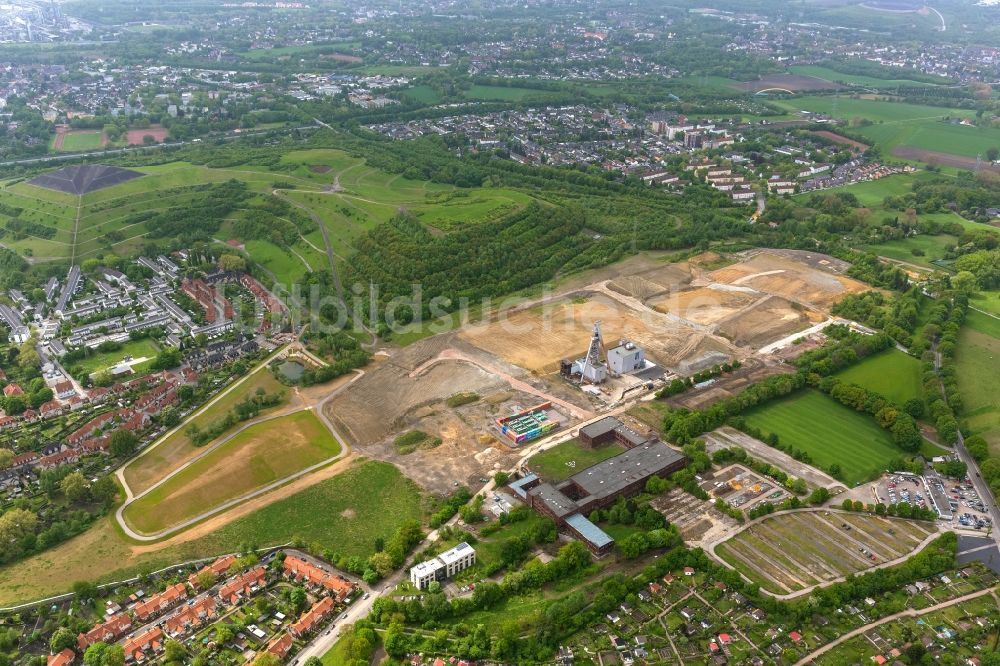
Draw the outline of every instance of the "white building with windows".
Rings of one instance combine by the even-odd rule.
[[[440,581],[450,577],[474,565],[476,561],[476,552],[468,543],[463,542],[434,558],[413,566],[410,571],[410,581],[416,588],[421,590],[426,589],[431,581]]]

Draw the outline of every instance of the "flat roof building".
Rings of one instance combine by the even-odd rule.
[[[418,589],[425,590],[432,581],[440,581],[452,576],[474,565],[476,561],[476,550],[466,542],[463,542],[442,553],[437,557],[418,564],[410,569],[410,582]]]

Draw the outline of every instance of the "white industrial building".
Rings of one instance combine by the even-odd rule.
[[[468,543],[463,542],[442,553],[437,557],[418,564],[412,567],[410,571],[410,581],[418,589],[424,590],[433,581],[439,581],[452,576],[474,565],[476,561],[476,552]]]
[[[611,349],[607,352],[607,362],[610,372],[615,375],[620,375],[644,369],[645,365],[645,358],[643,350],[630,341],[622,341],[618,346]]]

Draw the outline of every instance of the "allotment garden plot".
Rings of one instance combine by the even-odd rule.
[[[717,556],[766,590],[780,594],[791,593],[814,585],[827,583],[910,554],[929,536],[937,532],[936,524],[928,522],[885,518],[835,511],[801,511],[775,515],[751,525],[715,549]]]

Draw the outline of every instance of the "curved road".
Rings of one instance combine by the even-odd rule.
[[[141,542],[157,541],[183,530],[205,519],[246,501],[267,493],[277,488],[339,460],[352,453],[350,447],[324,413],[324,407],[329,401],[364,375],[364,370],[354,370],[355,377],[331,392],[315,405],[295,410],[287,410],[248,421],[240,427],[139,494],[134,496],[124,477],[124,466],[115,472],[126,491],[127,499],[116,510],[115,517],[119,525],[128,537]],[[178,524],[153,534],[144,534],[136,531],[130,527],[124,517],[124,510],[133,503],[154,490],[171,478],[229,441],[250,427],[303,410],[313,410],[341,447],[338,454],[246,494],[227,501]],[[222,397],[242,382],[242,380],[204,406],[199,413]],[[178,426],[159,440],[156,445],[147,448],[147,452],[164,441],[171,434],[182,426]]]

